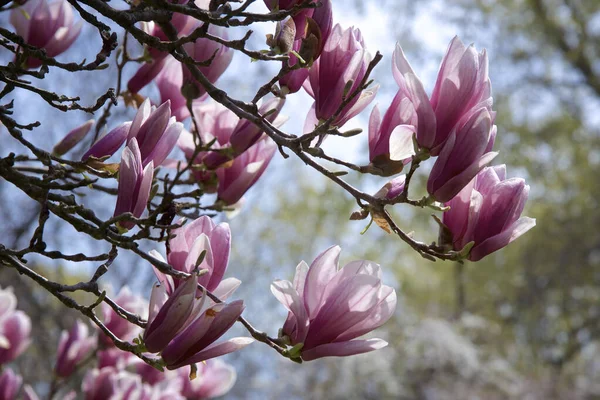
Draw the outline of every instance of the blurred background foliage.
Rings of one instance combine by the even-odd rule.
[[[600,151],[600,3],[596,0],[379,0],[375,7],[394,17],[379,29],[400,42],[430,91],[444,47],[422,45],[435,28],[445,44],[457,33],[463,41],[488,50],[496,111],[498,163],[507,163],[509,176],[524,176],[532,188],[526,214],[537,219],[537,227],[508,247],[475,264],[458,265],[421,259],[408,246],[374,226],[361,236],[367,221],[348,221],[356,206],[343,191],[294,159],[276,159],[265,177],[254,187],[241,215],[231,220],[234,252],[228,275],[238,277],[244,282],[237,295],[247,303],[246,317],[257,326],[274,334],[286,315],[267,289],[273,278],[290,279],[297,263],[303,259],[310,263],[318,253],[334,243],[342,245],[342,264],[356,258],[371,259],[381,264],[401,296],[396,316],[375,334],[391,343],[382,351],[345,359],[327,359],[296,366],[257,344],[228,358],[238,369],[238,381],[229,398],[277,398],[524,399],[600,399],[600,214],[598,210]],[[12,271],[0,270],[1,286],[12,285],[19,294],[19,307],[27,311],[35,322],[36,349],[19,361],[31,380],[44,381],[31,365],[50,365],[60,329],[70,325],[71,316],[28,282],[21,282]],[[400,225],[425,241],[435,241],[435,226],[427,210],[395,209]],[[374,77],[382,84],[379,105],[386,108],[396,87],[388,71],[391,49],[387,49]],[[117,287],[134,275],[138,281],[127,284],[149,288],[148,266],[125,265],[112,279]],[[378,25],[368,2],[356,0],[353,4],[362,24]],[[379,179],[351,175],[347,178],[354,184],[374,192],[385,182]],[[412,189],[414,193],[422,192],[426,170]],[[53,274],[73,274],[72,270],[47,270]],[[334,11],[350,2],[334,0]],[[8,233],[18,242],[19,228]],[[367,43],[374,53],[378,43]]]

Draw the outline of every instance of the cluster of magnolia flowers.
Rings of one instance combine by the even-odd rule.
[[[211,360],[197,365],[195,369],[196,379],[190,380],[191,367],[181,368],[176,371],[159,372],[130,353],[117,349],[112,341],[100,331],[96,333],[90,331],[88,325],[76,319],[70,330],[61,332],[56,353],[53,374],[54,384],[53,395],[60,394],[62,399],[75,399],[79,391],[86,400],[125,399],[147,400],[154,399],[205,399],[221,396],[230,390],[236,379],[235,369],[230,365],[220,360]],[[0,289],[0,372],[0,399],[7,400],[22,398],[28,400],[35,400],[39,398],[32,386],[28,384],[23,385],[23,378],[8,366],[19,356],[27,357],[26,351],[31,342],[31,320],[22,310],[16,310],[17,300],[11,288]],[[111,308],[104,303],[101,310],[102,320],[110,330],[124,340],[132,340],[142,332],[140,328],[124,320]],[[146,301],[134,295],[125,286],[115,298],[116,302],[129,311],[144,315],[148,306]],[[85,371],[78,390],[59,389],[65,381],[75,378],[78,371]]]
[[[406,175],[398,175],[406,165],[436,157],[427,182],[428,199],[422,204],[441,203],[443,208],[441,246],[462,252],[474,262],[507,245],[535,225],[535,220],[521,216],[530,189],[521,178],[507,178],[504,166],[487,167],[497,154],[493,149],[496,131],[487,56],[454,37],[444,57],[432,93],[429,97],[398,44],[392,58],[392,72],[399,89],[384,115],[375,106],[368,123],[369,172],[384,177],[396,176],[374,196],[392,200],[404,195]],[[140,219],[149,202],[156,168],[186,168],[204,193],[216,193],[217,200],[228,206],[239,204],[246,191],[259,179],[275,153],[276,145],[257,125],[239,118],[223,105],[207,99],[206,92],[187,67],[168,54],[149,49],[149,62],[142,65],[128,83],[128,91],[136,93],[153,81],[159,89],[160,102],[154,105],[146,98],[132,121],[121,124],[95,142],[81,160],[92,163],[104,161],[125,146],[120,158],[115,216],[128,214]],[[166,369],[187,372],[199,365],[204,369],[225,368],[221,363],[200,363],[243,348],[254,340],[244,337],[218,341],[244,312],[243,300],[227,301],[241,282],[233,278],[224,279],[231,245],[231,234],[226,223],[216,224],[205,215],[188,224],[179,219],[166,248],[166,259],[156,250],[151,255],[188,276],[180,279],[155,271],[160,283],[152,289],[146,329],[141,333],[104,304],[106,327],[122,340],[136,341]],[[308,361],[327,356],[348,356],[378,349],[388,344],[380,339],[357,339],[385,323],[393,314],[397,303],[394,289],[382,283],[380,266],[361,259],[338,269],[339,247],[334,246],[321,253],[310,266],[303,262],[298,265],[293,282],[278,280],[271,285],[272,294],[290,311],[278,338],[286,348],[286,356],[296,361]],[[259,103],[259,113],[276,128],[286,120],[280,114],[285,96],[304,89],[314,100],[303,128],[308,133],[325,121],[338,128],[364,110],[373,100],[378,88],[363,85],[372,60],[359,29],[334,25],[330,0],[324,0],[319,8],[307,8],[279,23],[275,34],[267,38],[272,51],[290,55],[282,67],[288,71],[279,78],[281,96]],[[46,49],[49,55],[65,51],[80,30],[73,24],[70,5],[61,0],[48,5],[45,0],[30,0],[25,20],[16,9],[11,20],[26,42]],[[105,398],[105,390],[146,393],[153,390],[178,391],[173,387],[175,380],[143,377],[155,374],[147,365],[138,364],[140,378],[128,376],[124,352],[117,356],[99,348],[99,366],[87,373],[83,388],[90,398]],[[216,82],[231,62],[233,50],[207,37],[183,45],[187,53],[198,62],[213,60],[199,68],[210,82]],[[80,142],[93,125],[93,120],[71,131],[54,149],[54,154],[63,155]],[[79,325],[66,338],[62,348],[78,345],[63,360],[81,360],[87,331]],[[187,15],[175,13],[171,21],[181,38],[192,32],[202,24]],[[270,10],[292,9],[298,0],[264,1]],[[162,40],[169,40],[159,27],[149,22],[142,29]],[[228,37],[224,28],[211,25],[207,32],[224,40]],[[176,145],[184,152],[186,163],[168,158]],[[39,40],[42,25],[57,27],[45,42]],[[128,311],[143,314],[120,295],[116,302]],[[122,219],[118,223],[125,231],[136,226],[134,219]],[[192,117],[192,133],[186,129],[183,122]],[[99,341],[110,348],[111,342],[105,336]],[[183,378],[185,388],[194,385]],[[60,371],[69,371],[73,368],[61,366]]]

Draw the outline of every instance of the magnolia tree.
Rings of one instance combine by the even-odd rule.
[[[396,291],[382,282],[382,269],[375,261],[357,260],[339,268],[340,247],[331,245],[311,263],[299,262],[292,282],[275,279],[269,290],[290,313],[276,336],[259,330],[243,319],[244,300],[230,300],[241,281],[227,275],[232,233],[227,223],[213,221],[222,212],[243,212],[243,196],[263,174],[275,154],[297,158],[345,191],[358,205],[350,220],[370,219],[427,260],[476,261],[504,247],[535,225],[534,219],[521,216],[530,189],[521,178],[508,178],[505,165],[492,165],[496,132],[486,52],[464,45],[457,36],[450,43],[430,95],[398,45],[389,60],[398,91],[385,112],[373,107],[368,124],[368,165],[360,165],[328,155],[321,146],[328,136],[347,138],[364,134],[359,129],[343,130],[346,123],[367,109],[379,90],[369,76],[384,56],[368,52],[359,28],[339,25],[330,0],[264,0],[262,11],[253,0],[135,1],[114,4],[99,0],[0,0],[0,12],[9,14],[12,27],[0,26],[0,45],[11,60],[0,67],[0,123],[22,150],[0,158],[0,177],[41,205],[37,225],[25,249],[0,245],[0,263],[42,287],[65,306],[77,310],[82,318],[60,337],[49,397],[75,397],[65,382],[83,367],[84,380],[77,384],[87,399],[124,398],[206,398],[225,394],[235,382],[235,370],[217,357],[239,350],[256,341],[296,363],[375,351],[387,345],[384,340],[359,338],[383,325],[395,313]],[[9,287],[0,290],[0,397],[13,399],[21,389],[25,399],[38,397],[8,365],[31,343],[31,318],[16,309],[17,300]],[[61,111],[82,110],[96,117],[71,131],[51,149],[34,144],[29,136],[44,128],[39,122],[21,121],[15,110],[26,106],[6,100],[12,92],[29,91]],[[108,295],[102,278],[122,252],[139,256],[158,277],[147,302],[124,289],[115,296]],[[110,60],[116,60],[114,85],[92,103],[44,89],[40,83],[56,69],[104,76]],[[244,62],[276,63],[278,72],[260,86],[251,101],[245,102],[219,88],[218,79],[231,63],[234,52],[243,53]],[[81,236],[108,243],[110,251],[99,254],[67,254],[46,244],[49,220],[72,226]],[[388,211],[403,207],[430,208],[439,227],[439,240],[429,245],[400,227]],[[50,280],[26,262],[37,257],[70,263],[91,262],[97,266],[90,279],[74,284]],[[283,130],[286,99],[303,90],[314,99],[300,136]],[[82,30],[96,31],[102,42],[93,61],[67,60],[61,54],[77,41]],[[352,185],[343,177],[350,172],[380,176],[382,189],[370,194]],[[260,51],[248,47],[252,25],[271,21],[273,29]],[[411,180],[424,161],[435,157],[426,185],[427,193],[412,194]],[[102,215],[80,196],[87,193],[115,206],[113,216]],[[245,327],[249,335],[225,340],[219,339],[237,322]],[[110,117],[117,107],[138,109],[132,121]],[[136,63],[139,69],[127,82],[123,77],[124,65]],[[92,305],[75,301],[78,291],[96,296]],[[137,41],[144,49],[138,55],[130,52],[126,42]],[[69,156],[77,145],[84,150],[82,158]],[[180,147],[185,158],[170,158],[175,147]],[[146,96],[152,84],[158,89],[158,96]],[[114,155],[120,162],[107,162]]]

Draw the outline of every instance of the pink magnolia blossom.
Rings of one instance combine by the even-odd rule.
[[[327,356],[345,356],[363,353],[386,347],[387,343],[381,339],[353,340],[381,326],[393,315],[397,302],[395,290],[381,283],[381,269],[378,265],[370,261],[361,260],[352,262],[338,270],[338,260],[341,249],[334,245],[319,255],[310,267],[303,261],[297,267],[293,283],[282,280],[275,280],[271,286],[272,293],[289,311],[288,317],[282,329],[283,335],[288,338],[292,345],[302,345],[299,356],[304,360],[308,361]]]
[[[319,58],[328,39],[331,33],[333,24],[331,0],[321,1],[321,6],[316,8],[308,8],[296,13],[293,17],[293,24],[295,36],[292,45],[292,50],[301,55],[309,66]],[[294,93],[300,90],[308,75],[308,68],[301,68],[289,72],[279,79],[281,86],[287,88],[287,93]],[[295,2],[286,2],[280,1],[279,4],[272,4],[269,0],[265,0],[265,4],[272,10],[275,6],[279,9],[289,9],[295,5]],[[288,53],[290,58],[288,63],[291,68],[299,62],[296,55],[292,53]],[[278,32],[285,32],[282,28]],[[281,24],[286,23],[283,20]]]
[[[177,371],[183,382],[182,394],[189,399],[208,399],[223,396],[232,388],[235,383],[237,376],[235,369],[230,365],[219,359],[210,359],[205,362],[196,364],[197,370],[197,377],[193,381],[188,378],[190,370],[188,367],[178,369]]]
[[[87,325],[78,319],[70,331],[62,331],[58,347],[57,358],[55,366],[55,372],[58,377],[69,377],[74,371],[78,363],[84,360],[91,352],[96,343],[96,339],[89,335],[89,330]]]
[[[158,384],[152,385],[143,382],[140,376],[127,371],[121,370],[111,367],[104,367],[106,368],[89,370],[85,376],[82,385],[82,391],[86,400],[104,400],[109,399],[132,400],[183,400],[185,399],[180,393],[181,387],[181,383],[178,379],[172,382],[159,382]]]
[[[161,284],[154,287],[151,295],[149,311],[148,325],[144,333],[144,343],[150,352],[161,352],[162,357],[169,369],[175,369],[181,366],[201,361],[234,351],[252,342],[245,338],[237,338],[217,344],[212,344],[229,329],[241,314],[244,307],[242,301],[236,301],[229,304],[223,303],[216,304],[197,288],[203,276],[198,277],[196,271],[208,271],[204,284],[215,288],[213,294],[222,299],[226,298],[240,285],[238,280],[221,280],[222,274],[215,269],[217,261],[211,248],[211,239],[204,233],[196,234],[201,231],[206,231],[213,236],[216,254],[229,253],[229,239],[222,236],[229,233],[222,230],[212,229],[210,221],[202,220],[203,226],[195,225],[187,232],[180,232],[180,243],[174,246],[184,249],[183,254],[174,254],[175,261],[185,256],[184,269],[193,275],[180,283],[175,287],[173,279],[157,272]],[[204,258],[199,257],[204,253]]]
[[[399,90],[395,100],[390,108],[392,115],[388,123],[393,127],[403,123],[408,123],[414,126],[415,130],[417,143],[423,148],[430,149],[433,145],[435,139],[436,129],[436,117],[432,108],[428,97],[421,82],[413,70],[406,58],[400,45],[397,43],[393,56],[392,71],[394,77],[399,87]]]
[[[535,226],[536,220],[521,215],[529,194],[529,187],[522,178],[514,178],[506,179],[506,168],[504,164],[499,166],[484,168],[460,193],[446,204],[451,209],[443,213],[443,222],[448,228],[452,234],[452,245],[455,250],[462,250],[469,242],[475,242],[467,258],[472,261],[477,261],[490,254],[506,246],[513,241]]]
[[[60,0],[49,2],[45,0],[29,0],[21,7],[16,8],[11,11],[10,20],[16,31],[28,44],[45,50],[48,57],[54,57],[59,55],[68,49],[76,39],[81,31],[82,21],[74,23],[72,6],[65,0]],[[41,60],[29,56],[26,63],[28,68],[37,68],[42,64]]]
[[[226,163],[246,151],[260,139],[263,135],[263,131],[255,124],[245,119],[239,119],[230,110],[224,111],[220,108],[216,108],[220,114],[220,118],[216,118],[212,127],[206,123],[210,117],[205,117],[200,129],[204,130],[203,137],[207,140],[212,140],[211,133],[217,138],[218,144],[215,148],[230,148],[230,157],[218,152],[211,152],[201,160],[207,168],[213,169]],[[266,115],[265,120],[270,123],[276,128],[280,127],[288,118],[279,115],[285,103],[285,99],[282,99],[274,97],[264,102],[258,102],[259,115]],[[231,131],[228,129],[232,120],[238,121]],[[219,119],[229,118],[222,126]],[[198,109],[196,115],[202,110]]]
[[[153,79],[159,91],[160,98],[160,102],[163,103],[167,101],[171,102],[172,115],[176,118],[177,121],[182,121],[189,117],[190,113],[187,106],[187,101],[181,92],[181,89],[183,81],[183,74],[181,64],[173,57],[169,55],[165,59],[159,74]]]
[[[12,361],[24,352],[31,342],[30,336],[31,330],[31,320],[23,311],[16,310],[17,300],[10,287],[6,289],[0,289],[0,366]]]
[[[5,368],[0,376],[0,399],[7,400],[12,400],[16,399],[16,396],[22,383],[22,378],[18,375],[13,372],[10,368]]]
[[[427,189],[430,195],[436,200],[442,202],[448,202],[455,196],[488,164],[499,154],[491,151],[493,146],[496,134],[496,128],[493,124],[493,114],[485,107],[472,110],[464,116],[462,120],[457,123],[450,134],[430,173],[427,184]]]
[[[233,57],[233,51],[228,47],[207,38],[200,38],[193,42],[187,43],[183,46],[185,50],[191,58],[198,62],[206,62],[212,59],[209,66],[197,66],[200,71],[211,83],[215,83],[218,79],[225,71],[231,62]],[[183,79],[184,84],[189,82],[195,87],[196,91],[194,98],[201,97],[206,93],[206,89],[194,78],[187,66],[182,65]],[[208,33],[214,36],[227,40],[228,36],[226,28],[211,24],[208,29]]]
[[[247,190],[257,182],[264,172],[275,153],[276,149],[276,144],[268,137],[265,136],[239,156],[235,158],[231,166],[217,169],[216,173],[219,182],[218,191],[218,199],[229,205],[238,203]]]
[[[136,139],[144,168],[151,162],[157,167],[161,165],[175,146],[184,126],[180,123],[175,121],[175,117],[171,117],[171,106],[170,101],[166,101],[157,108],[150,105],[150,101],[146,99],[138,109],[133,121],[122,124],[97,141],[83,156],[82,161],[92,156],[99,158],[113,155],[126,141],[131,144],[132,139]]]
[[[79,126],[72,130],[53,148],[52,153],[57,156],[61,156],[65,154],[78,144],[88,133],[96,120],[92,119]]]
[[[239,280],[231,278],[222,281],[228,264],[231,246],[231,232],[228,223],[215,224],[209,216],[202,216],[191,223],[172,231],[173,237],[170,241],[170,249],[167,255],[167,262],[175,269],[183,272],[190,273],[196,268],[197,261],[201,253],[205,251],[203,267],[207,270],[198,278],[198,283],[211,292],[216,290],[224,282],[224,287],[235,288],[240,284]],[[171,294],[181,283],[162,273],[155,268],[155,273],[169,295]],[[162,261],[162,255],[152,250],[151,255]],[[180,219],[177,223],[183,223]]]
[[[127,85],[128,91],[132,93],[137,93],[159,75],[163,69],[167,67],[167,60],[172,58],[168,52],[163,52],[154,48],[150,47],[148,51],[153,60],[143,64],[129,81]],[[199,24],[197,20],[190,16],[178,13],[174,13],[171,22],[174,28],[178,33],[178,37],[188,36]],[[152,21],[143,25],[143,30],[147,33],[156,37],[162,41],[169,41],[168,37],[162,30],[159,25]],[[177,68],[181,69],[181,65],[177,62]],[[187,3],[185,1],[176,3]]]
[[[183,366],[196,363],[236,351],[246,346],[255,340],[245,337],[234,338],[218,343],[213,343],[227,332],[243,312],[244,306],[241,300],[225,303],[214,304],[203,295],[193,307],[199,312],[167,346],[162,351],[161,355],[168,369],[176,369]]]
[[[436,130],[435,139],[431,148],[431,154],[435,156],[442,152],[442,147],[449,137],[456,124],[473,108],[478,108],[485,105],[490,111],[492,106],[491,85],[488,73],[488,59],[485,50],[478,54],[473,46],[466,47],[458,37],[454,37],[450,43],[447,52],[442,61],[435,86],[431,96],[431,105],[436,115]]]
[[[170,295],[164,296],[165,291],[159,295],[156,294],[162,286],[155,286],[151,297],[149,321],[148,326],[144,334],[144,343],[151,352],[160,352],[163,360],[168,369],[175,369],[236,351],[253,342],[251,338],[239,337],[215,344],[214,342],[230,329],[242,312],[244,308],[242,301],[235,301],[231,303],[220,303],[216,304],[205,295],[195,296],[195,289],[198,283],[197,276],[193,276],[188,279]]]
[[[144,211],[148,202],[154,173],[154,165],[152,160],[144,169],[142,164],[142,160],[138,144],[135,138],[129,142],[128,146],[124,149],[119,170],[119,182],[117,198],[114,215],[117,216],[126,213],[132,213],[134,217],[139,218]],[[122,228],[129,229],[133,228],[136,224],[132,221],[119,221],[118,223]]]
[[[305,84],[305,89],[315,100],[305,123],[305,131],[311,131],[320,120],[326,120],[334,116],[342,104],[345,97],[351,95],[359,86],[366,73],[371,57],[365,47],[360,30],[356,28],[351,28],[343,30],[338,23],[333,29],[319,58],[309,70],[309,79]],[[372,87],[364,90],[351,100],[333,120],[332,126],[342,127],[347,121],[361,112],[373,99],[379,87]]]

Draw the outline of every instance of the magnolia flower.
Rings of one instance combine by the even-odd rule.
[[[159,91],[160,97],[160,102],[163,103],[167,101],[171,102],[172,115],[176,118],[177,121],[182,121],[191,115],[190,114],[187,105],[187,101],[181,92],[181,89],[183,81],[183,74],[181,64],[173,56],[168,55],[165,59],[161,69],[157,76],[153,79]]]
[[[288,65],[293,68],[299,61],[296,54],[300,55],[308,67],[319,58],[331,33],[333,22],[331,0],[324,0],[318,8],[307,8],[297,13],[289,20],[280,21],[274,38],[271,42],[283,53],[288,53],[289,57]],[[299,68],[286,73],[279,81],[281,86],[286,88],[288,93],[294,93],[299,91],[308,76],[308,68]],[[264,0],[269,8],[288,9],[293,7],[295,3],[281,1],[277,4],[273,4],[268,0]]]
[[[381,269],[378,265],[370,261],[361,260],[352,262],[338,270],[338,260],[341,249],[336,245],[319,254],[310,267],[303,261],[297,267],[293,283],[282,280],[275,280],[271,286],[272,293],[289,311],[288,317],[282,329],[282,333],[294,346],[301,345],[299,355],[303,360],[308,361],[327,356],[345,356],[363,353],[379,349],[386,346],[387,342],[380,339],[352,340],[381,326],[393,315],[397,302],[395,290],[381,283]]]
[[[315,61],[309,72],[309,79],[305,84],[305,89],[315,100],[305,123],[305,131],[311,131],[319,120],[325,120],[335,116],[332,126],[342,127],[347,121],[361,112],[373,99],[377,91],[378,87],[364,90],[356,96],[336,115],[337,111],[341,106],[345,98],[353,93],[359,86],[366,73],[371,57],[365,47],[360,30],[356,28],[350,28],[343,31],[339,23],[333,29],[318,60]]]
[[[30,344],[31,320],[24,312],[16,309],[17,300],[10,287],[6,289],[0,289],[0,366],[12,361],[25,351]]]
[[[228,47],[207,38],[199,38],[192,42],[186,43],[183,47],[190,57],[199,62],[206,62],[211,61],[209,65],[196,67],[211,83],[215,83],[224,72],[232,61],[233,55],[233,51]],[[191,83],[195,89],[195,93],[190,97],[197,98],[203,96],[207,91],[193,76],[189,69],[186,65],[182,65],[183,79],[184,84]],[[211,24],[208,29],[209,34],[219,37],[224,40],[228,40],[227,28]]]
[[[491,93],[491,85],[488,73],[488,58],[485,50],[478,54],[473,46],[466,47],[458,37],[454,37],[451,42],[441,64],[436,83],[431,96],[431,105],[436,115],[436,134],[431,150],[431,155],[438,155],[442,150],[442,146],[446,142],[455,126],[471,109],[484,105],[491,111],[492,100]]]
[[[104,325],[117,337],[125,341],[131,341],[140,334],[141,328],[118,315],[109,305],[104,302],[101,305]],[[142,298],[133,294],[126,285],[119,292],[117,296],[113,298],[114,302],[127,311],[140,316],[144,318],[147,307],[147,302]],[[98,337],[105,346],[114,346],[113,342],[106,335],[102,334]],[[117,355],[124,352],[120,351]]]
[[[204,293],[196,298],[196,290],[198,283],[197,275],[189,278],[172,293],[169,296],[161,285],[155,286],[151,298],[148,325],[144,333],[144,342],[148,351],[160,353],[168,369],[176,369],[182,366],[189,365],[236,351],[253,342],[253,339],[241,337],[214,344],[235,322],[240,316],[244,308],[242,301],[235,301],[229,304],[223,303],[214,304]]]
[[[244,308],[243,302],[239,300],[228,304],[224,303],[214,304],[203,295],[194,308],[199,310],[198,316],[187,324],[183,329],[162,351],[161,355],[168,369],[176,369],[183,366],[193,364],[236,351],[255,341],[251,338],[241,337],[235,338],[215,344],[214,342],[227,332],[241,315]]]
[[[71,46],[81,32],[82,21],[73,24],[73,11],[71,5],[65,0],[53,1],[49,3],[45,0],[29,0],[21,7],[14,8],[11,12],[10,21],[16,31],[28,44],[45,50],[48,57],[54,57],[61,54]],[[37,68],[42,64],[41,60],[29,56],[26,62],[28,68]]]
[[[393,56],[392,69],[393,75],[399,87],[399,90],[389,112],[393,113],[390,121],[392,127],[396,127],[396,120],[400,124],[408,122],[415,127],[416,139],[420,147],[430,149],[433,145],[435,139],[436,129],[436,117],[432,108],[428,97],[421,82],[411,67],[404,54],[400,45],[397,43]]]
[[[151,161],[156,167],[160,166],[175,146],[180,134],[183,129],[183,124],[176,122],[175,117],[171,117],[171,104],[169,100],[162,104],[157,108],[151,107],[149,101],[145,100],[138,110],[129,130],[128,137],[129,143],[134,137],[139,146],[142,159],[142,163],[145,168]]]
[[[85,359],[91,352],[96,342],[95,338],[89,335],[88,326],[79,320],[77,320],[70,331],[62,331],[58,347],[58,352],[55,367],[55,372],[57,376],[64,377],[69,377],[74,371],[78,363]]]
[[[197,370],[197,376],[193,381],[188,378],[190,372],[189,368],[180,368],[177,371],[183,382],[182,394],[189,399],[208,399],[223,396],[232,388],[235,383],[237,377],[235,369],[230,365],[219,359],[212,359],[205,362],[196,364]]]
[[[148,51],[152,59],[151,61],[143,64],[129,81],[127,87],[129,92],[136,93],[160,75],[162,70],[167,67],[168,59],[174,59],[167,53],[149,46]],[[179,37],[188,36],[193,30],[199,26],[199,22],[192,17],[184,14],[174,13],[170,21],[173,27],[177,32]],[[142,29],[147,33],[156,37],[162,41],[168,41],[169,39],[158,24],[152,21],[142,24]],[[188,1],[176,1],[176,3],[184,4]],[[177,69],[181,69],[180,63],[176,62]],[[180,81],[178,90],[182,87]]]
[[[4,400],[12,400],[16,399],[17,393],[22,383],[22,378],[18,375],[13,372],[10,368],[5,368],[0,376],[0,398]]]
[[[213,169],[226,163],[246,151],[260,139],[263,135],[263,131],[255,124],[245,119],[240,119],[228,109],[226,113],[218,109],[221,113],[221,118],[230,118],[222,126],[216,117],[212,127],[207,126],[206,122],[206,118],[211,118],[205,116],[203,125],[205,138],[211,140],[210,136],[206,133],[217,132],[212,134],[218,141],[216,148],[230,147],[230,156],[217,152],[211,152],[201,160],[207,168]],[[265,115],[265,120],[277,128],[281,126],[288,118],[279,115],[285,103],[285,99],[281,99],[275,97],[267,101],[258,103],[258,110],[260,115]],[[230,124],[228,122],[235,118],[236,123],[232,130],[229,130]]]
[[[369,120],[369,158],[372,165],[380,175],[387,176],[393,175],[402,171],[404,164],[404,160],[408,159],[415,154],[413,141],[413,137],[415,133],[416,115],[413,108],[407,104],[406,98],[403,98],[403,94],[399,92],[386,112],[382,120],[377,106],[374,107]]]
[[[217,169],[216,173],[219,182],[218,187],[218,199],[229,205],[238,203],[247,190],[256,183],[267,167],[275,153],[276,149],[276,144],[269,138],[265,136],[246,151],[239,156],[235,158],[231,166]]]
[[[528,217],[521,217],[529,192],[529,187],[522,178],[514,178],[506,179],[506,168],[504,164],[499,166],[484,168],[460,193],[446,204],[450,209],[443,214],[443,222],[452,234],[452,247],[457,251],[463,249],[469,242],[475,242],[469,253],[468,260],[477,261],[490,254],[508,245],[536,225],[536,220]]]
[[[486,107],[470,110],[453,129],[444,145],[442,150],[432,169],[427,182],[427,189],[430,195],[436,200],[442,202],[449,201],[455,196],[488,164],[499,154],[491,151],[493,146],[496,134],[496,128],[493,124],[493,116]]]
[[[223,279],[228,263],[231,246],[231,232],[228,223],[215,224],[209,216],[202,216],[189,224],[172,231],[173,237],[170,241],[170,250],[167,255],[167,262],[175,269],[183,272],[190,273],[195,269],[200,254],[205,251],[203,266],[205,270],[197,282],[211,292],[216,290],[223,283],[222,287],[235,290],[241,282],[235,278]],[[165,275],[155,268],[155,273],[167,292],[170,295],[180,283],[169,275]],[[149,253],[159,260],[164,261],[161,255],[154,250]],[[179,219],[178,224],[184,222]]]
[[[175,121],[175,117],[171,117],[171,108],[170,101],[166,101],[157,108],[152,106],[147,98],[139,108],[133,121],[122,124],[97,141],[83,156],[81,160],[85,160],[91,156],[98,158],[111,156],[127,141],[130,147],[132,139],[136,139],[144,168],[152,162],[157,167],[161,165],[175,146],[184,126],[180,123]]]
[[[104,367],[106,368],[89,370],[85,376],[82,385],[82,391],[86,400],[100,400],[111,399],[134,400],[184,400],[184,398],[180,393],[181,387],[181,383],[178,379],[173,382],[161,382],[155,385],[150,385],[143,382],[140,376],[126,371],[116,369],[112,367]]]
[[[75,128],[68,133],[58,144],[56,144],[52,151],[53,154],[60,157],[65,154],[78,144],[88,133],[96,120],[92,119],[86,122],[80,126]]]
[[[126,213],[132,213],[134,217],[139,218],[144,211],[148,202],[153,179],[154,165],[152,160],[144,169],[142,163],[142,159],[136,138],[133,138],[123,152],[119,170],[119,182],[117,198],[114,214],[116,216]],[[130,229],[136,225],[133,221],[119,221],[118,223],[121,228]]]
[[[178,266],[193,275],[182,281],[176,282],[169,276],[156,272],[161,284],[155,286],[152,291],[150,302],[148,324],[143,337],[146,348],[151,352],[160,352],[168,368],[173,369],[232,352],[251,343],[251,339],[237,338],[218,344],[212,344],[229,329],[241,314],[244,307],[242,301],[215,304],[203,291],[208,287],[214,287],[213,294],[224,300],[240,285],[238,280],[221,280],[229,252],[229,231],[227,225],[216,227],[207,217],[187,230],[179,230],[179,240],[175,244],[175,253],[170,253],[174,262],[184,261]],[[213,256],[212,243],[215,244],[215,254],[219,255],[219,260]],[[208,271],[198,278],[198,271]],[[197,290],[202,280],[202,291]]]

